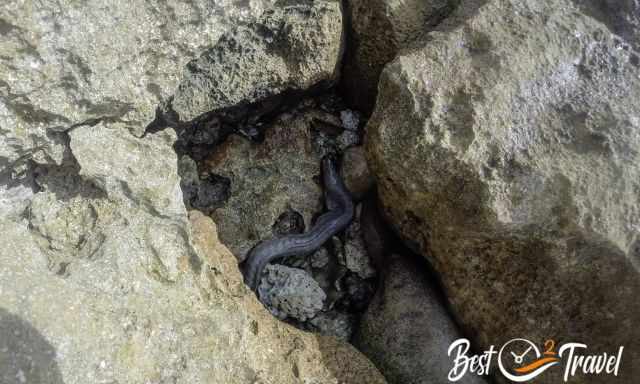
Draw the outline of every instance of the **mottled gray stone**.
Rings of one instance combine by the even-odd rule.
[[[358,131],[360,126],[361,118],[360,114],[356,111],[347,109],[340,112],[340,118],[343,128],[352,131]]]
[[[311,329],[320,334],[334,336],[346,342],[350,341],[354,330],[356,321],[355,317],[346,313],[335,311],[328,312],[321,312],[307,322],[311,325]]]
[[[290,317],[301,321],[305,321],[315,316],[323,307],[326,295],[315,280],[308,273],[300,269],[287,267],[282,265],[268,265],[265,269],[261,282],[258,288],[258,293],[261,300],[274,316],[283,319]]]
[[[376,274],[376,270],[372,267],[361,230],[359,220],[355,220],[346,230],[346,240],[344,244],[344,266],[350,271],[356,274],[363,279],[373,278]]]
[[[624,344],[627,362],[621,366],[620,382],[635,382],[630,369],[639,362],[640,330],[627,324],[639,323],[640,265],[636,247],[640,224],[640,157],[640,105],[640,70],[635,50],[607,25],[585,13],[571,1],[530,2],[502,0],[484,2],[464,1],[451,19],[429,35],[423,46],[400,56],[386,67],[381,79],[377,107],[368,125],[368,153],[386,215],[411,247],[428,257],[442,280],[448,299],[463,327],[470,330],[480,349],[521,336],[541,344],[550,337],[566,340],[585,340],[592,351],[611,351]],[[560,382],[560,369],[539,377],[540,383]],[[607,381],[609,377],[590,378],[575,376],[575,382]]]
[[[322,268],[326,266],[329,262],[329,254],[326,248],[324,247],[319,248],[314,254],[309,257],[311,267],[316,268]]]
[[[13,179],[9,170],[5,169],[5,172],[0,172],[0,217],[4,217],[10,219],[15,219],[19,217],[25,212],[34,193],[33,190],[34,188],[32,180],[20,180]]]

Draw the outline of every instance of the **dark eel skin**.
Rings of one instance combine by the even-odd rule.
[[[354,206],[351,196],[340,177],[334,160],[326,157],[321,161],[325,193],[325,201],[329,211],[321,215],[311,229],[307,233],[289,235],[260,242],[250,251],[242,269],[245,282],[253,291],[257,291],[263,269],[271,261],[278,258],[295,255],[307,255],[316,250],[334,235],[343,229],[352,221],[354,214]]]

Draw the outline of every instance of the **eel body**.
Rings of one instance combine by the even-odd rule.
[[[354,205],[349,193],[340,177],[334,161],[329,158],[323,158],[322,167],[326,206],[329,210],[318,218],[316,222],[308,232],[300,234],[294,234],[267,240],[259,243],[250,251],[242,269],[245,282],[253,291],[257,291],[262,272],[268,263],[275,259],[287,256],[309,254],[316,250],[334,235],[343,229],[352,221],[354,214]]]

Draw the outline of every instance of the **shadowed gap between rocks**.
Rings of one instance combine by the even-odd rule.
[[[378,81],[385,66],[394,60],[396,56],[402,52],[418,49],[428,40],[427,33],[437,30],[444,31],[473,16],[488,0],[473,0],[462,2],[462,0],[445,0],[424,2],[419,9],[414,9],[415,12],[424,12],[424,18],[417,26],[401,17],[393,14],[396,10],[400,12],[411,6],[409,2],[403,5],[395,4],[382,0],[343,0],[345,27],[345,51],[341,69],[341,78],[337,87],[351,108],[359,109],[369,118],[373,112],[378,94]],[[401,31],[404,27],[404,32],[394,30],[399,26]],[[394,5],[397,9],[391,10]]]
[[[308,90],[301,91],[290,89],[278,94],[272,95],[256,102],[250,103],[241,103],[234,106],[208,112],[188,122],[181,122],[179,116],[173,109],[170,101],[165,105],[157,108],[155,119],[145,128],[145,134],[157,132],[169,127],[174,128],[179,137],[174,147],[178,155],[188,155],[195,160],[201,160],[232,134],[238,134],[253,142],[260,142],[264,140],[264,132],[278,116],[297,105],[302,99],[318,97],[324,93],[329,92],[331,88],[328,83],[321,81]]]

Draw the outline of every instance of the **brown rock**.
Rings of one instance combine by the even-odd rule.
[[[362,199],[367,192],[374,186],[374,179],[368,167],[364,148],[360,146],[351,147],[344,151],[341,167],[342,174],[345,184],[355,199]]]

